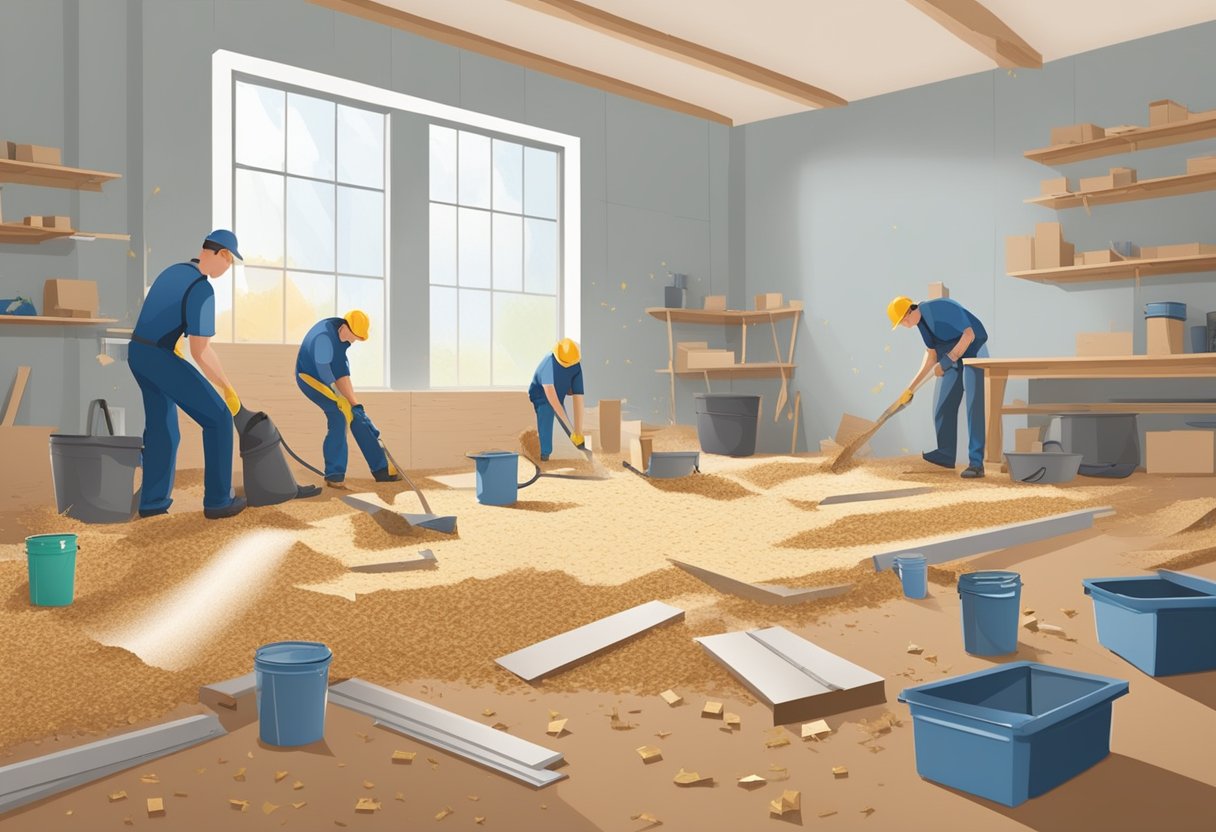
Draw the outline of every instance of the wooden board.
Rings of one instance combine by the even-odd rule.
[[[0,459],[6,475],[0,478],[0,506],[7,510],[45,506],[55,508],[55,502],[50,458],[49,437],[58,430],[54,427],[16,425],[8,427],[0,427]],[[20,476],[12,476],[7,473],[21,471]]]
[[[519,450],[519,434],[535,427],[535,412],[525,392],[521,391],[456,391],[450,392],[422,391],[411,394],[412,462],[401,464],[418,469],[453,467],[472,467],[464,454],[491,449]],[[555,427],[555,445],[559,437],[568,444],[559,428]]]
[[[855,502],[874,501],[907,497],[933,492],[933,487],[924,486],[910,488],[871,492],[863,492],[835,495],[830,496],[819,501],[819,506]]]
[[[771,310],[727,310],[721,311],[690,309],[673,309],[661,308],[647,308],[646,313],[660,320],[666,320],[669,313],[672,323],[720,324],[725,325],[766,322],[799,316],[803,309],[790,307]]]
[[[14,425],[17,415],[31,371],[30,366],[18,366],[15,379],[9,399],[3,418],[0,422],[0,426],[7,427]]]
[[[847,593],[852,588],[852,584],[842,584],[823,587],[794,589],[774,584],[745,582],[716,572],[671,558],[667,558],[670,562],[693,575],[718,591],[734,595],[762,603],[778,605],[788,605],[837,596]]]

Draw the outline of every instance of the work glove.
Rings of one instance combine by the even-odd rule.
[[[579,433],[572,433],[570,437],[574,445],[579,449],[584,449],[585,445],[585,439],[583,435]]]
[[[898,405],[908,405],[913,399],[913,390],[910,388],[904,391],[900,396],[898,400]]]
[[[335,403],[344,416],[347,424],[350,425],[353,420],[353,409],[348,399],[338,393],[335,399]]]
[[[241,403],[235,389],[231,387],[226,387],[223,392],[223,396],[226,404],[232,415],[235,416],[241,408]]]
[[[173,350],[174,354],[179,358],[184,360],[184,356],[181,348],[182,340],[179,336],[178,340],[175,344]]]

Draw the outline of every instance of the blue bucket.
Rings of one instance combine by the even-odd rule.
[[[333,653],[326,645],[316,642],[286,641],[264,645],[255,652],[255,680],[260,739],[266,744],[276,746],[301,746],[323,740],[328,686],[328,672]]]
[[[927,563],[924,555],[907,555],[894,558],[893,568],[900,578],[905,597],[916,599],[924,599],[927,595]]]
[[[495,450],[465,455],[476,462],[476,498],[482,505],[508,506],[516,503],[518,494],[518,485],[517,478],[519,453]]]
[[[1021,586],[1021,579],[1019,573],[1002,571],[982,571],[961,575],[958,582],[958,590],[961,600],[963,636],[966,653],[982,656],[998,656],[1016,652],[1018,640],[1018,622]]]

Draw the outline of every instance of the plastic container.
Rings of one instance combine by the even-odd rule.
[[[1019,573],[1002,571],[982,571],[960,575],[958,582],[958,591],[962,602],[961,609],[964,646],[968,653],[981,656],[995,656],[1013,653],[1017,651],[1021,579]]]
[[[1078,453],[1073,454],[1045,450],[1039,453],[1025,453],[1009,452],[1004,455],[1008,466],[1010,478],[1013,482],[1051,484],[1069,482],[1076,477],[1084,456]]]
[[[264,645],[255,652],[255,680],[260,739],[267,744],[277,746],[300,746],[323,740],[328,687],[328,673],[333,653],[326,645],[316,642],[286,641]]]
[[[1190,352],[1196,354],[1208,352],[1207,335],[1207,327],[1204,325],[1197,325],[1189,327],[1190,345]]]
[[[917,771],[920,777],[1012,807],[1048,792],[1098,763],[1109,754],[1113,700],[1128,693],[1128,682],[1029,662],[1017,662],[904,690],[897,699],[908,704],[912,713]]]
[[[87,523],[116,523],[131,520],[138,507],[138,494],[134,489],[135,473],[141,463],[142,437],[113,436],[113,426],[105,401],[98,399],[90,403],[88,414],[89,435],[52,434],[49,439],[53,480],[58,512]],[[92,434],[95,410],[98,406],[101,410],[110,435],[96,436]]]
[[[672,452],[652,452],[649,459],[649,464],[646,472],[647,476],[658,479],[677,478],[687,476],[699,470],[699,452],[691,451],[676,451]]]
[[[516,504],[518,496],[518,484],[517,479],[519,454],[514,452],[493,450],[466,455],[475,461],[476,469],[476,499],[483,505],[505,506]]]
[[[1082,455],[1081,465],[1129,464],[1138,466],[1141,462],[1141,450],[1137,415],[1133,413],[1066,413],[1052,416],[1045,437],[1045,441],[1058,441],[1064,453],[1078,453]]]
[[[670,308],[679,309],[685,307],[685,288],[673,285],[664,287],[664,293],[665,307]]]
[[[900,578],[905,597],[916,599],[922,599],[927,597],[927,562],[922,554],[896,556],[893,563],[893,569]]]
[[[72,533],[35,535],[25,538],[29,579],[30,604],[37,606],[57,607],[70,605],[74,599],[74,576],[77,547],[77,535]]]
[[[1154,302],[1145,304],[1145,317],[1150,318],[1161,317],[1170,318],[1186,321],[1186,304],[1181,302]]]
[[[702,452],[738,457],[749,456],[755,452],[760,396],[728,393],[704,393],[695,395],[698,435]]]
[[[1216,670],[1216,582],[1167,570],[1159,570],[1157,576],[1087,579],[1083,581],[1084,590],[1093,600],[1098,638],[1101,644],[1147,674],[1157,676]]]

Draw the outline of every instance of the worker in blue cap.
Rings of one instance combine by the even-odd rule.
[[[928,463],[954,469],[957,446],[958,411],[965,394],[969,441],[968,452],[969,464],[960,476],[969,479],[983,477],[986,432],[983,390],[984,371],[968,365],[967,359],[987,356],[987,332],[981,321],[955,300],[943,297],[916,304],[910,298],[901,296],[892,300],[886,311],[894,329],[898,327],[917,328],[926,347],[926,352],[920,368],[899,400],[900,405],[912,401],[913,391],[931,371],[941,378],[934,409],[937,449],[921,454]]]
[[[538,366],[531,381],[528,393],[536,414],[541,460],[548,461],[553,449],[553,419],[559,418],[575,446],[581,449],[585,449],[585,440],[582,434],[584,406],[583,402],[584,390],[579,344],[566,337],[557,343],[551,353],[547,354]],[[564,407],[564,399],[569,394],[572,398],[573,422],[572,427]]]
[[[246,499],[234,496],[232,487],[233,418],[241,403],[209,341],[215,334],[214,290],[208,280],[222,277],[240,256],[235,233],[219,228],[207,236],[198,257],[166,268],[154,281],[144,301],[131,338],[128,363],[142,393],[145,415],[143,474],[139,511],[141,518],[166,513],[171,506],[179,435],[177,411],[179,407],[202,428],[204,459],[204,516],[209,519],[232,517],[244,509]],[[184,359],[178,342],[184,336],[188,339],[191,354],[198,369]]]
[[[357,399],[351,380],[347,351],[353,342],[367,340],[370,324],[367,314],[361,310],[352,310],[341,318],[326,318],[314,325],[302,339],[296,362],[297,385],[307,398],[321,408],[327,419],[327,431],[323,446],[325,482],[332,487],[341,487],[345,479],[348,457],[346,433],[348,426],[363,455],[375,480],[379,482],[394,482],[403,479],[388,459],[376,428]]]

